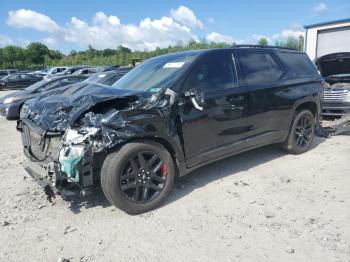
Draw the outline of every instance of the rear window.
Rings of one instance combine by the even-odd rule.
[[[245,79],[245,83],[248,85],[260,84],[273,82],[279,80],[283,74],[283,70],[269,53],[257,52],[245,52],[241,51],[238,56],[243,72]]]
[[[318,75],[318,72],[316,68],[306,54],[302,53],[301,53],[279,52],[278,54],[280,58],[287,68],[290,75],[294,77],[310,76],[317,75]]]

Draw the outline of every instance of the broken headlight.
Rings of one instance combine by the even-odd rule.
[[[20,118],[23,119],[27,117],[29,113],[29,106],[26,104],[24,104],[21,109],[20,112]]]
[[[80,146],[74,145],[71,145],[67,146],[63,146],[59,154],[59,160],[61,168],[61,171],[65,173],[66,174],[69,181],[75,182],[79,182],[79,171],[77,167],[83,156],[84,155],[85,147],[81,145]]]

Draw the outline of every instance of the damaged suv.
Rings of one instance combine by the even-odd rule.
[[[350,113],[350,52],[340,53],[329,54],[321,57],[316,60],[316,64],[323,77],[325,77],[326,87],[324,90],[324,98],[323,102],[322,115],[327,116],[342,116]]]
[[[67,89],[54,90],[29,101],[23,106],[17,128],[21,132],[25,154],[30,159],[27,171],[40,181],[47,180],[58,189],[73,183],[85,190],[100,184],[107,199],[121,209],[131,214],[137,214],[159,207],[173,187],[175,177],[184,175],[201,166],[225,157],[272,143],[281,143],[289,153],[301,154],[310,148],[319,117],[322,79],[316,68],[305,54],[294,50],[254,46],[242,46],[231,48],[182,52],[160,56],[144,62],[125,75],[111,87],[89,83],[79,83]]]

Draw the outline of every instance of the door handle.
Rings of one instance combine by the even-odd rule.
[[[196,97],[191,97],[190,99],[193,105],[197,110],[202,111],[203,109],[203,107],[198,104],[195,98]]]

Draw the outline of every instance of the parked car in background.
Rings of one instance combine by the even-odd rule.
[[[4,70],[0,70],[0,79],[6,76],[16,73],[18,73],[18,70],[16,69],[8,69]]]
[[[61,76],[59,77],[55,77],[49,80],[45,79],[38,82],[30,86],[23,90],[18,90],[11,93],[5,96],[0,98],[0,115],[5,116],[9,120],[15,120],[19,119],[20,109],[25,101],[33,98],[42,92],[69,85],[82,81],[87,78],[83,76]]]
[[[324,90],[323,104],[322,115],[327,116],[342,116],[350,113],[350,52],[340,53],[329,54],[321,57],[316,60],[316,64],[320,72],[325,79],[325,81],[327,84]]]
[[[49,75],[54,75],[64,71],[68,68],[66,67],[52,67],[54,68],[51,68],[45,73]]]
[[[57,75],[69,75],[74,73],[79,70],[83,68],[85,68],[85,66],[71,66],[73,67],[69,67],[65,70],[56,74]]]
[[[84,82],[97,83],[98,83],[110,86],[114,84],[117,81],[124,75],[129,72],[132,68],[120,68],[122,69],[113,70],[97,73],[84,80]]]
[[[22,108],[18,129],[22,134],[24,152],[30,161],[26,171],[41,182],[45,180],[56,188],[64,188],[70,184],[75,184],[83,191],[100,184],[107,199],[121,209],[131,214],[138,214],[158,207],[172,190],[175,177],[184,175],[199,167],[231,155],[273,143],[281,143],[288,153],[301,154],[310,149],[313,140],[315,127],[319,122],[321,93],[324,80],[306,54],[295,50],[272,47],[256,47],[238,46],[234,48],[190,51],[159,56],[143,62],[117,81],[111,87],[90,83],[78,83],[71,88],[68,95],[60,90],[52,90],[26,102]]]
[[[54,67],[44,70],[42,70],[36,74],[34,75],[43,75],[43,78],[51,78],[51,77],[56,75],[66,70],[68,68],[66,67]]]
[[[9,89],[20,89],[25,88],[41,80],[43,78],[29,74],[15,73],[0,79],[0,90]]]
[[[78,70],[73,73],[75,75],[83,75],[90,76],[100,71],[102,69],[94,68],[82,68]]]

